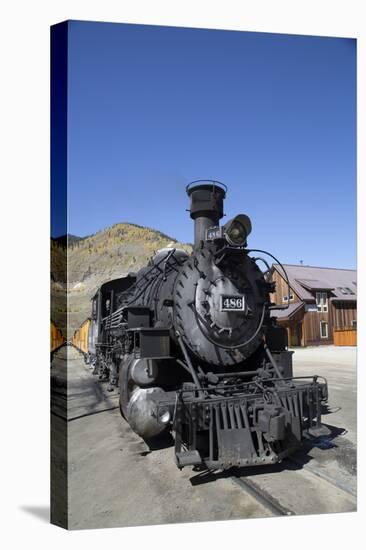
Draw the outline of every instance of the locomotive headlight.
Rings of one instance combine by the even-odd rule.
[[[227,241],[230,245],[235,246],[246,246],[246,240],[251,231],[251,222],[249,217],[243,214],[239,214],[224,225],[224,234]]]

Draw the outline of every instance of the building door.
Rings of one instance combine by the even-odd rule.
[[[302,344],[302,323],[296,322],[291,326],[290,333],[290,346],[292,347],[301,346]]]

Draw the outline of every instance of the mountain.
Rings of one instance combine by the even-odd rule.
[[[51,285],[53,304],[53,319],[66,337],[65,291],[67,290],[68,312],[68,330],[67,339],[71,338],[74,332],[90,314],[90,301],[99,286],[108,280],[125,276],[131,271],[136,271],[145,265],[151,256],[161,248],[170,247],[182,248],[190,252],[193,247],[189,244],[182,244],[173,238],[153,229],[129,223],[119,223],[84,238],[75,237],[69,238],[53,239],[51,245],[52,262]],[[65,265],[67,253],[67,284]]]
[[[71,244],[84,239],[86,237],[80,237],[71,234],[67,234],[51,239],[60,245],[65,246],[67,246]]]

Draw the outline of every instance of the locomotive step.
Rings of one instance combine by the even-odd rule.
[[[180,452],[176,453],[176,460],[178,468],[183,468],[184,466],[193,465],[197,465],[202,463],[202,460],[200,455],[198,451],[194,450],[195,451],[190,451]]]

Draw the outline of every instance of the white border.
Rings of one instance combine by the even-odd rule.
[[[49,438],[48,319],[49,149],[49,25],[67,19],[77,19],[185,26],[328,36],[358,37],[358,239],[359,297],[358,320],[359,346],[359,403],[365,403],[365,288],[362,282],[366,280],[364,251],[365,219],[361,209],[365,207],[365,93],[365,27],[361,0],[260,1],[208,0],[164,1],[62,0],[25,2],[16,0],[4,4],[2,12],[1,49],[2,54],[1,83],[2,176],[1,180],[2,290],[2,369],[2,468],[4,475],[1,498],[4,547],[73,548],[87,547],[91,549],[103,546],[115,547],[184,548],[201,545],[208,548],[256,545],[257,549],[274,545],[284,548],[346,548],[361,535],[361,517],[365,513],[364,476],[360,462],[359,479],[362,489],[358,514],[349,514],[170,526],[74,532],[68,533],[46,523],[23,510],[22,506],[45,506],[48,502]],[[363,430],[364,411],[359,409],[360,435]],[[14,328],[19,326],[19,315],[24,323],[22,333]],[[364,436],[360,446],[364,458]]]

